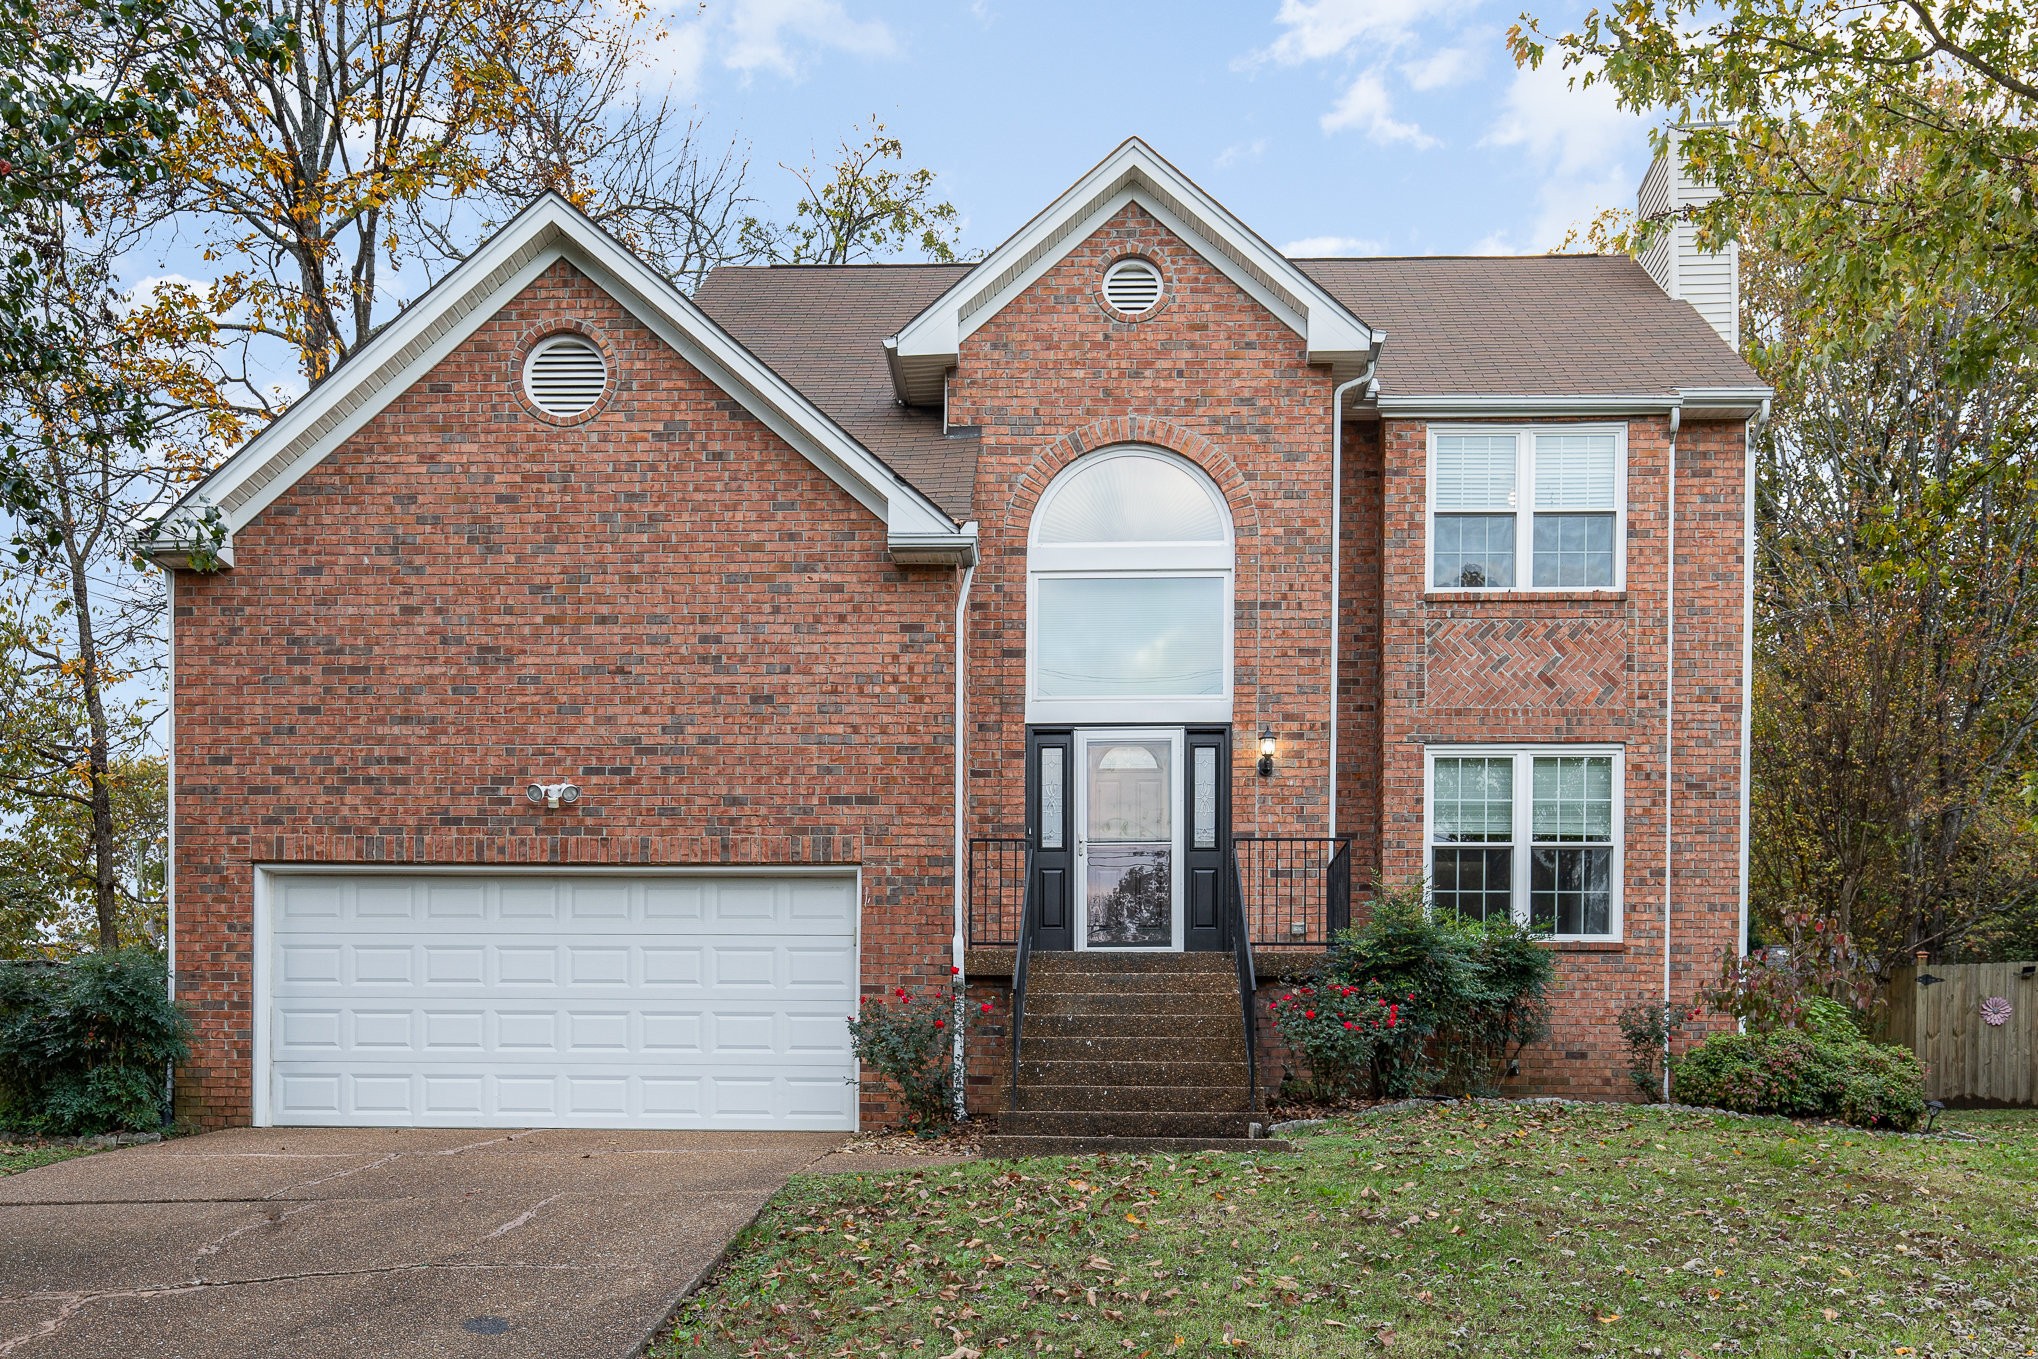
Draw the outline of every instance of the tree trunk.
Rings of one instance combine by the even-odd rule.
[[[117,854],[110,784],[110,740],[104,702],[100,658],[93,623],[87,565],[71,546],[71,590],[78,635],[80,674],[88,714],[89,734],[86,767],[91,812],[94,903],[100,950],[109,951],[119,948]]]

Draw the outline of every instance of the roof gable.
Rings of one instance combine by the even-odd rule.
[[[1358,376],[1375,357],[1383,337],[1137,137],[1127,140],[885,342],[897,395],[910,404],[932,404],[940,400],[943,374],[958,361],[961,342],[1129,203],[1137,203],[1303,338],[1311,362],[1328,363],[1338,377]]]
[[[565,261],[581,271],[715,384],[887,524],[894,557],[903,562],[966,561],[974,558],[974,525],[962,526],[895,472],[641,260],[556,194],[540,198],[376,335],[371,341],[183,497],[152,533],[155,560],[172,567],[190,566],[211,525],[226,536],[217,557],[230,566],[232,536],[427,373],[556,262]]]

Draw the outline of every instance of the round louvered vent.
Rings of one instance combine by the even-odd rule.
[[[600,400],[607,383],[606,363],[599,348],[583,337],[569,334],[550,337],[533,348],[525,362],[524,383],[527,396],[541,410],[554,417],[568,418],[586,413]]]
[[[1133,316],[1150,310],[1159,302],[1162,288],[1161,274],[1153,264],[1143,259],[1126,259],[1114,264],[1106,271],[1103,282],[1103,295],[1113,308]]]

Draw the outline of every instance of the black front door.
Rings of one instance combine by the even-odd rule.
[[[1186,732],[1185,824],[1184,874],[1186,918],[1184,922],[1184,951],[1215,951],[1226,947],[1222,931],[1222,899],[1229,886],[1224,866],[1231,828],[1230,779],[1231,756],[1229,727],[1189,728]]]
[[[1027,738],[1027,833],[1034,851],[1034,878],[1028,889],[1034,906],[1034,948],[1069,951],[1074,948],[1072,881],[1075,863],[1073,813],[1073,732],[1068,729],[1029,728]]]
[[[1180,946],[1189,952],[1223,949],[1222,916],[1226,853],[1231,835],[1229,727],[1177,728],[1166,736],[1167,760],[1181,760],[1177,831],[1166,837],[1180,849],[1180,873],[1164,862],[1170,853],[1144,844],[1140,833],[1118,836],[1129,843],[1083,844],[1088,829],[1107,835],[1102,794],[1131,777],[1127,771],[1098,770],[1094,786],[1078,784],[1092,773],[1081,765],[1087,748],[1098,739],[1090,729],[1081,729],[1091,741],[1078,740],[1078,728],[1030,727],[1027,734],[1026,806],[1028,835],[1034,852],[1034,877],[1029,887],[1034,905],[1034,948],[1060,950],[1078,948],[1077,930],[1089,925],[1088,947],[1173,946],[1175,931],[1157,929],[1129,934],[1099,903],[1125,895],[1119,859],[1144,853],[1156,863],[1139,865],[1144,877],[1163,876],[1170,885],[1167,913],[1180,912]],[[1118,754],[1128,757],[1140,754],[1135,733],[1127,733]],[[1100,820],[1095,828],[1079,823],[1079,811],[1087,805]],[[1096,919],[1085,922],[1077,900],[1086,886],[1093,890],[1083,899]],[[1087,873],[1098,881],[1078,883],[1077,874]],[[1115,789],[1122,800],[1132,789]]]

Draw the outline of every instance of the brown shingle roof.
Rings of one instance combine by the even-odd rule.
[[[836,266],[718,267],[692,297],[696,304],[892,468],[960,521],[969,517],[978,449],[975,434],[945,436],[940,411],[902,409],[896,402],[882,341],[895,333],[965,273],[969,265],[852,265]]]
[[[1311,258],[1296,263],[1362,319],[1388,334],[1378,373],[1382,392],[1402,396],[1654,396],[1684,389],[1758,387],[1760,380],[1688,304],[1667,298],[1636,261],[1623,256]],[[882,345],[969,269],[969,265],[727,266],[713,271],[693,298],[701,308],[900,474],[960,520],[968,517],[978,448],[974,435],[944,435],[940,412],[898,407]]]
[[[1370,325],[1388,332],[1378,371],[1381,391],[1399,396],[1461,395],[1530,396],[1651,396],[1686,388],[1759,387],[1761,380],[1687,303],[1667,298],[1638,263],[1627,256],[1565,256],[1340,258],[1297,260],[1300,267]]]

